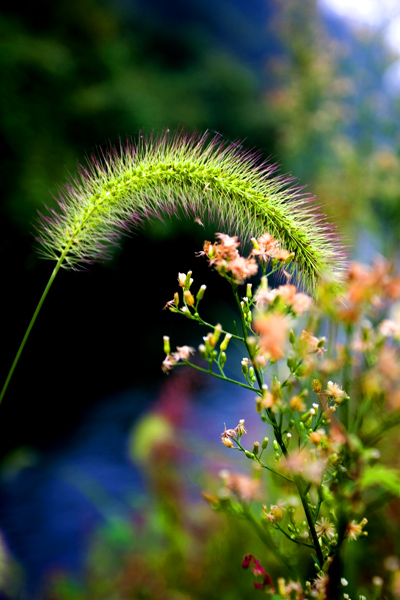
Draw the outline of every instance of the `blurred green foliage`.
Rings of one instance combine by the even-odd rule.
[[[271,128],[267,123],[260,86],[250,70],[218,47],[215,40],[207,38],[207,32],[197,30],[196,25],[177,31],[154,19],[151,23],[136,12],[133,4],[128,14],[118,13],[110,2],[89,0],[63,0],[56,3],[46,0],[41,3],[40,15],[34,5],[0,15],[0,68],[2,80],[2,93],[0,97],[0,136],[3,148],[2,158],[3,213],[22,230],[30,227],[36,212],[44,203],[51,203],[49,191],[56,192],[57,186],[64,182],[67,170],[74,174],[77,161],[84,161],[84,153],[110,141],[117,144],[128,135],[136,135],[138,131],[183,126],[200,130],[211,128],[233,137],[246,137],[251,143],[268,147],[271,143]]]
[[[328,27],[319,10],[316,0],[275,0],[279,8],[273,30],[279,32],[285,51],[281,57],[273,57],[269,64],[274,74],[275,85],[268,93],[267,100],[271,118],[277,127],[277,151],[285,169],[294,173],[317,197],[325,212],[334,217],[341,231],[345,233],[350,246],[356,245],[361,231],[368,230],[380,239],[384,251],[390,254],[399,250],[400,206],[400,137],[397,124],[400,117],[400,103],[394,92],[388,93],[385,79],[388,69],[397,58],[384,43],[384,31],[374,32],[368,29],[348,30],[342,23],[337,30]]]
[[[244,520],[215,514],[201,496],[199,485],[215,485],[215,480],[203,469],[212,454],[214,461],[219,453],[204,449],[205,440],[195,434],[191,439],[165,415],[156,412],[144,416],[133,428],[130,441],[130,453],[133,461],[140,465],[146,480],[146,493],[132,493],[132,512],[130,517],[110,515],[92,538],[83,573],[79,576],[58,572],[50,573],[42,597],[54,600],[80,600],[117,598],[121,600],[134,598],[146,600],[188,600],[192,598],[205,600],[257,598],[259,593],[252,588],[253,575],[244,573],[241,568],[241,561],[248,545],[262,552],[262,544],[253,531],[248,531]],[[179,376],[174,388],[179,397]]]

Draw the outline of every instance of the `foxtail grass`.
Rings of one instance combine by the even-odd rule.
[[[246,238],[268,232],[280,241],[282,247],[295,254],[293,264],[299,277],[309,288],[314,289],[319,279],[324,276],[340,280],[344,262],[343,249],[334,229],[316,207],[312,198],[296,185],[292,177],[279,175],[276,165],[262,161],[259,153],[245,149],[239,144],[225,142],[221,136],[199,135],[188,135],[182,132],[171,133],[167,130],[163,135],[144,137],[91,158],[86,165],[79,168],[77,177],[66,185],[57,201],[59,207],[39,216],[38,235],[41,256],[57,262],[23,339],[0,395],[1,403],[28,337],[46,296],[60,268],[76,269],[106,258],[123,235],[150,219],[181,214],[189,218],[210,222],[227,232]]]

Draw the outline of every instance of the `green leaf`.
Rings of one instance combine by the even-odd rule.
[[[400,477],[398,471],[381,465],[373,465],[365,470],[360,480],[360,484],[363,489],[374,486],[379,486],[392,493],[400,496]]]

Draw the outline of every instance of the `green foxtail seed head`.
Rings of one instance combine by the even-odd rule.
[[[192,219],[212,221],[224,231],[247,238],[268,232],[281,243],[282,247],[295,254],[293,265],[301,278],[312,288],[322,275],[339,280],[344,266],[344,251],[334,229],[318,211],[309,196],[293,184],[293,178],[276,174],[277,166],[261,161],[259,153],[243,149],[240,144],[224,142],[220,135],[172,133],[167,130],[163,135],[140,136],[137,142],[128,141],[126,145],[90,159],[86,167],[81,167],[76,178],[67,185],[58,201],[58,210],[50,209],[47,215],[41,215],[38,230],[42,256],[62,262],[64,267],[74,268],[104,258],[111,246],[116,244],[121,236],[148,219],[181,213]]]

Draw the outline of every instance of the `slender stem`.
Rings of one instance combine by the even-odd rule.
[[[191,367],[199,371],[231,383],[233,383],[239,386],[254,392],[260,395],[259,390],[248,385],[242,383],[238,381],[232,379],[225,376],[220,375],[214,372],[209,369],[205,369],[187,360],[177,364],[176,366],[182,365],[186,365]]]
[[[63,253],[59,259],[53,271],[45,288],[34,313],[29,324],[18,350],[8,374],[2,389],[0,396],[0,403],[1,403],[8,387],[8,386],[21,355],[27,340],[38,315],[45,299],[60,268],[63,262],[65,257],[65,253]]]
[[[244,513],[250,522],[253,526],[261,541],[265,544],[267,548],[273,548],[274,553],[279,557],[281,561],[288,571],[291,577],[297,578],[297,574],[288,560],[285,554],[282,553],[275,543],[270,533],[265,530],[255,518],[249,508],[242,504]]]
[[[353,326],[349,325],[346,327],[345,360],[343,368],[342,383],[343,389],[348,393],[346,394],[351,395],[350,387],[351,381],[351,356],[350,352],[352,333]],[[340,415],[341,421],[347,432],[349,429],[349,402],[345,401],[340,408]]]
[[[305,542],[303,542],[297,539],[292,539],[289,534],[286,533],[283,528],[280,527],[278,523],[275,523],[276,528],[280,531],[292,542],[298,544],[314,549],[314,545],[309,544]]]
[[[302,503],[305,514],[309,528],[313,542],[317,555],[318,562],[320,567],[322,568],[324,561],[322,551],[319,542],[318,536],[315,529],[315,526],[308,503],[302,488],[302,482],[300,478],[296,476],[294,478]]]
[[[214,325],[208,323],[201,318],[200,315],[197,317],[193,317],[195,316],[191,315],[192,319],[196,320],[199,324],[208,327],[212,329],[214,329]],[[222,334],[228,334],[232,336],[232,338],[238,339],[240,341],[244,341],[243,337],[240,336],[227,331],[223,329],[220,330]]]
[[[293,479],[292,479],[284,474],[263,463],[257,455],[254,455],[254,460],[259,463],[261,467],[266,469],[273,473],[282,477],[286,480],[292,483],[294,483]],[[245,449],[236,438],[232,440],[237,444],[239,450],[245,452]]]
[[[268,465],[264,463],[256,456],[255,458],[258,463],[259,463],[261,467],[266,469],[273,473],[278,475],[282,477],[287,481],[294,483],[294,481],[289,477],[278,471],[277,471]]]
[[[321,568],[324,562],[322,551],[319,542],[314,523],[305,493],[304,494],[302,479],[298,476],[294,476],[294,481],[298,490],[305,514],[319,564]],[[233,290],[241,318],[244,340],[251,361],[252,361],[255,373],[260,390],[262,389],[263,382],[262,377],[256,365],[254,366],[252,349],[248,343],[247,329],[236,285],[232,285]],[[270,410],[268,414],[272,423],[276,439],[286,459],[288,458],[288,453],[282,437],[281,428],[276,421],[275,415]]]
[[[232,283],[232,287],[235,299],[238,306],[242,326],[243,334],[243,340],[245,344],[248,354],[252,363],[260,390],[262,390],[263,380],[258,368],[254,364],[254,358],[252,350],[248,342],[247,329],[247,325],[246,325],[240,300],[238,293],[238,286]]]
[[[313,518],[314,525],[315,525],[319,515],[319,512],[323,499],[321,487],[319,487],[318,490],[319,500],[318,498],[318,503],[315,510],[314,515],[314,520]]]

